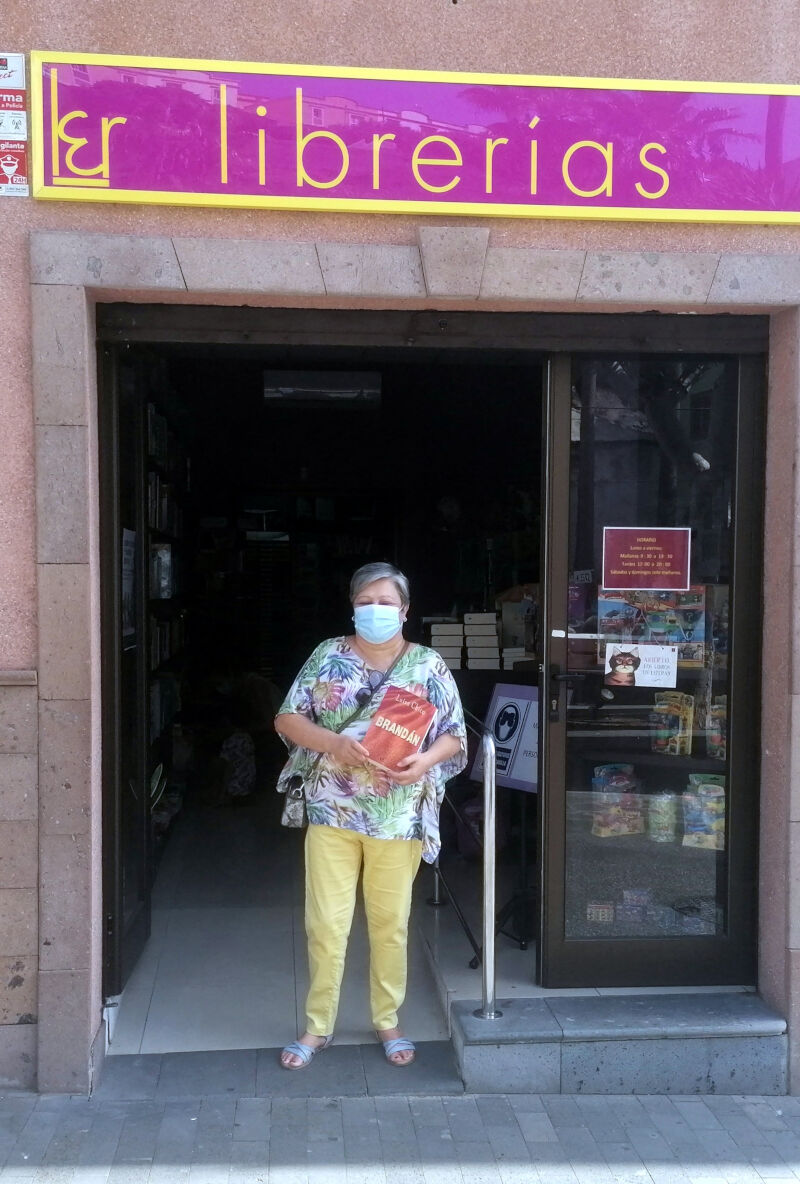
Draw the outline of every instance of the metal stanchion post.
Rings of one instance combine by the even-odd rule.
[[[438,857],[436,862],[433,866],[434,879],[433,894],[427,901],[428,905],[432,907],[443,907],[448,902],[442,897],[441,890],[441,882],[439,872],[439,864]]]
[[[495,935],[496,825],[496,756],[494,738],[487,730],[482,738],[484,802],[483,849],[483,912],[482,1007],[473,1013],[480,1019],[497,1019],[503,1014],[496,1007]]]

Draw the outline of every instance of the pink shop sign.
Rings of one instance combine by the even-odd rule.
[[[500,75],[241,63],[106,55],[32,52],[33,196],[44,199],[286,209],[672,221],[800,223],[800,87]]]

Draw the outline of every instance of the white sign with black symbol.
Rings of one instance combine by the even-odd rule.
[[[537,792],[538,782],[539,698],[537,687],[506,684],[496,684],[485,723],[494,737],[496,749],[496,784],[531,792]],[[479,748],[469,776],[479,781],[483,776],[483,748]]]

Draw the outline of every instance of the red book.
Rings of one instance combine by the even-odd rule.
[[[436,713],[436,708],[426,699],[409,691],[389,685],[361,743],[368,749],[370,761],[389,772],[399,772],[398,762],[403,758],[418,752],[429,730]]]

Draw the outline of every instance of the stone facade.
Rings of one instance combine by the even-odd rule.
[[[347,298],[387,307],[573,308],[688,310],[746,307],[775,313],[769,434],[768,530],[794,518],[794,494],[774,475],[791,470],[795,441],[780,428],[798,399],[796,275],[781,256],[583,252],[493,247],[491,231],[476,227],[420,228],[416,242],[405,244],[260,243],[204,239],[202,252],[194,240],[37,231],[31,238],[37,512],[39,661],[38,724],[30,718],[35,687],[4,688],[18,712],[7,716],[8,791],[0,798],[11,852],[0,889],[39,894],[39,944],[20,923],[21,900],[7,920],[19,935],[11,976],[39,970],[38,1083],[41,1090],[89,1089],[101,1013],[99,924],[100,810],[98,703],[99,635],[96,606],[98,581],[96,395],[91,339],[94,302],[107,292],[146,302],[187,297],[212,303],[230,295],[266,306],[286,300],[335,307]],[[776,935],[776,916],[796,917],[793,882],[782,875],[794,848],[795,794],[789,795],[790,724],[794,703],[788,687],[770,678],[765,685],[765,717],[788,725],[764,758],[765,832],[771,836],[771,859],[763,863],[762,894],[775,907],[762,912],[761,991],[785,1015],[795,1006],[794,963],[797,925],[790,927],[789,946]],[[7,1031],[6,1054],[21,1085],[34,1080],[33,1024],[14,1024],[8,1005],[0,1014],[0,1042]],[[768,583],[786,589],[794,563],[794,532],[777,530],[773,548],[768,535]],[[786,641],[767,619],[767,644],[777,648]],[[764,304],[764,272],[774,276]],[[38,815],[34,755],[38,751]],[[779,596],[779,612],[788,617],[784,596]],[[31,1021],[35,1014],[26,1001],[24,1015]],[[786,654],[775,660],[788,673]]]
[[[800,227],[421,217],[120,206],[20,200],[3,202],[4,280],[0,296],[0,351],[4,465],[0,471],[0,990],[0,1085],[83,1091],[91,1088],[95,1050],[102,1046],[101,958],[100,689],[97,412],[94,306],[98,300],[309,307],[583,311],[747,312],[771,314],[765,538],[765,602],[759,988],[766,1001],[788,1020],[793,1086],[800,1091],[800,784],[800,578],[798,404],[800,396]],[[756,8],[735,0],[690,6],[671,0],[657,6],[622,0],[609,8],[556,1],[537,22],[524,0],[479,5],[472,0],[400,0],[390,14],[366,0],[313,0],[301,11],[284,0],[246,0],[220,24],[216,7],[200,3],[187,22],[182,8],[133,0],[125,7],[54,7],[43,0],[12,0],[3,12],[6,46],[21,52],[40,46],[133,54],[633,78],[710,78],[746,82],[796,82],[797,10],[793,0],[767,0]]]

